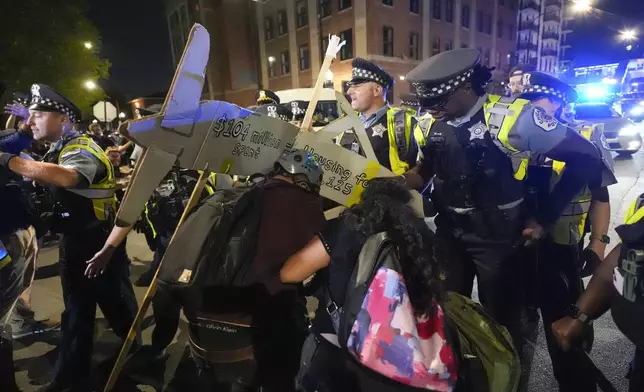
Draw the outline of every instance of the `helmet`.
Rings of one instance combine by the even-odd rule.
[[[301,174],[305,175],[309,183],[316,186],[318,188],[321,186],[324,172],[322,168],[310,152],[299,149],[287,148],[282,154],[275,164],[276,169],[280,168],[292,175],[296,175]]]

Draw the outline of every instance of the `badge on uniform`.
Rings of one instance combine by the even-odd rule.
[[[378,136],[382,138],[385,132],[387,132],[387,128],[385,127],[381,124],[377,124],[372,127],[372,137],[374,137]]]
[[[268,107],[267,105],[268,116],[276,118],[278,117],[277,112],[277,107],[273,105],[269,105]]]
[[[479,121],[479,122],[473,125],[472,127],[468,128],[468,129],[470,133],[470,141],[477,139],[485,140],[484,139],[484,135],[488,132],[488,128],[487,127],[483,122]]]
[[[351,146],[351,151],[355,153],[360,153],[360,144],[356,142],[353,142]]]
[[[535,125],[547,132],[555,129],[558,125],[558,121],[554,118],[549,116],[541,109],[535,108],[533,111],[533,118]]]

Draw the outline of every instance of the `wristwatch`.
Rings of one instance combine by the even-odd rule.
[[[590,237],[591,240],[598,240],[603,243],[606,244],[610,244],[611,239],[610,238],[610,237],[606,235],[603,235],[599,237],[593,236]]]
[[[570,317],[574,319],[578,319],[580,321],[585,325],[591,324],[592,320],[589,316],[585,313],[581,311],[577,305],[571,305],[568,309],[567,313]]]

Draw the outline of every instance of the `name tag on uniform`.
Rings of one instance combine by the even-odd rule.
[[[622,275],[617,267],[614,268],[613,279],[613,283],[616,289],[620,295],[623,295],[624,279],[623,275]]]

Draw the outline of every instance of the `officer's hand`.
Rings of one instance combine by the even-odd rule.
[[[552,323],[552,331],[560,347],[567,352],[571,350],[582,336],[583,332],[583,324],[580,320],[569,317],[566,317]]]
[[[18,104],[9,104],[5,106],[5,113],[8,114],[25,119],[28,119],[30,115],[28,110],[24,105]]]
[[[87,264],[85,275],[86,277],[91,278],[97,277],[98,275],[103,274],[106,267],[113,255],[116,248],[110,245],[106,244],[98,253],[96,253],[92,259],[86,262]]]
[[[545,229],[534,220],[529,220],[525,228],[522,233],[522,235],[526,241],[526,242],[531,241],[536,241],[542,238],[545,234]]]
[[[592,245],[583,250],[581,256],[581,260],[584,264],[581,273],[581,277],[584,278],[592,275],[596,269],[601,263],[603,259],[604,252],[600,251],[601,253],[593,249]]]

